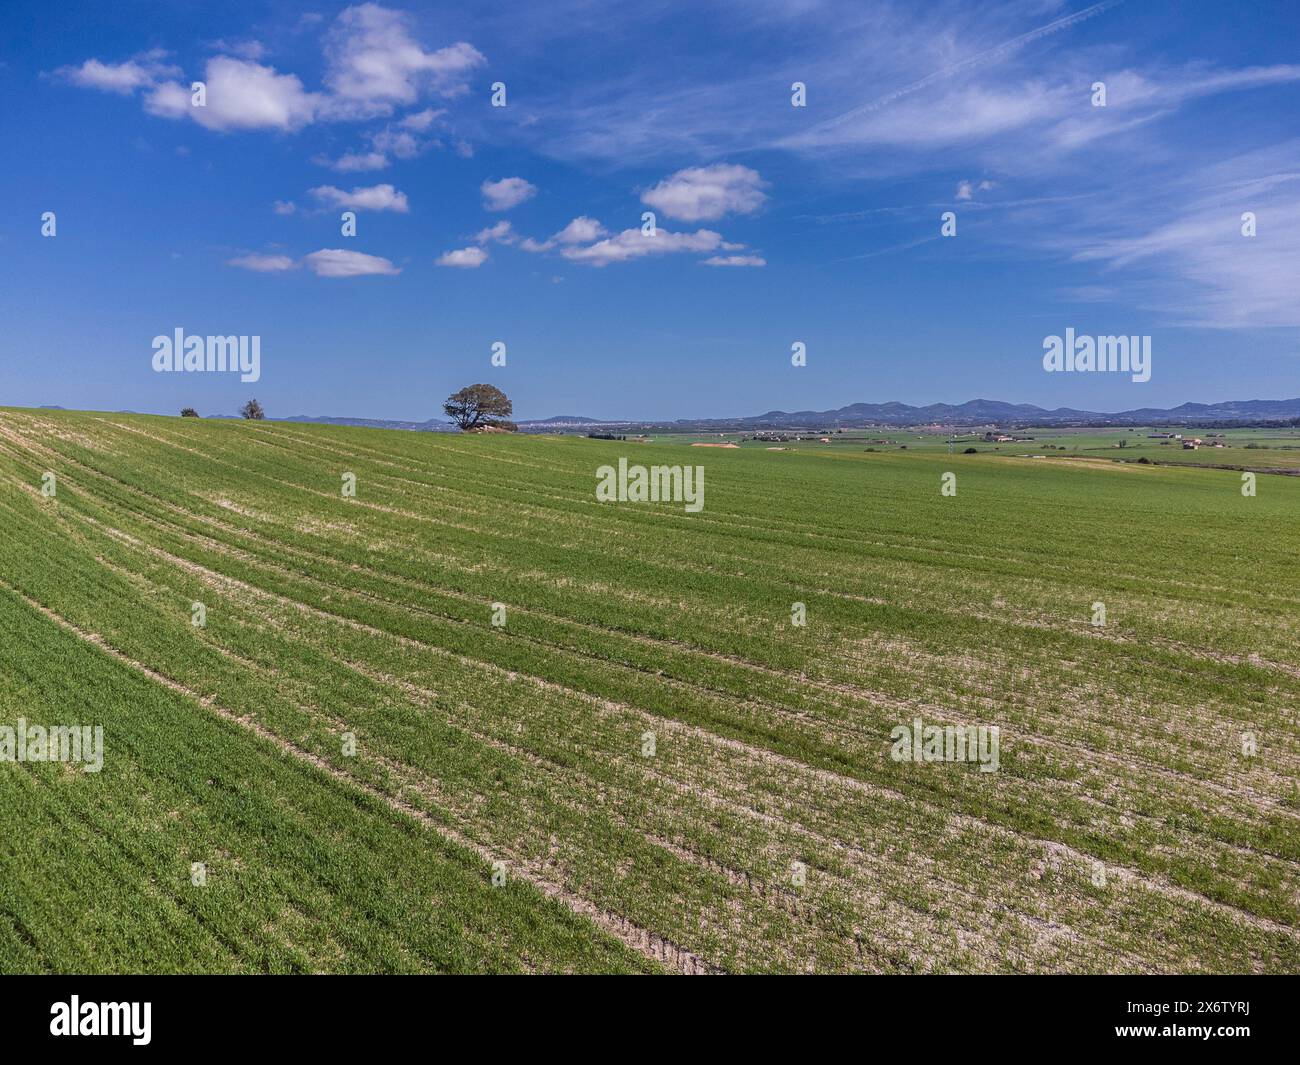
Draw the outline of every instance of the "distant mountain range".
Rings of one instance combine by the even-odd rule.
[[[1032,425],[1045,426],[1071,424],[1139,425],[1232,422],[1284,421],[1300,418],[1300,398],[1281,400],[1251,400],[1214,403],[1186,403],[1170,409],[1146,407],[1118,412],[1101,412],[1067,408],[1048,409],[1030,404],[1015,404],[978,398],[959,405],[941,404],[914,406],[898,402],[852,404],[834,410],[785,412],[776,409],[759,415],[735,418],[687,419],[665,422],[582,418],[569,416],[519,423],[520,427],[535,430],[587,427],[614,427],[695,429],[844,428],[870,425]]]
[[[852,404],[834,410],[785,412],[776,410],[753,416],[665,421],[613,419],[568,415],[517,422],[520,430],[540,432],[603,428],[717,431],[728,428],[744,430],[802,428],[844,428],[874,425],[1050,426],[1059,425],[1133,425],[1272,422],[1300,420],[1300,398],[1279,400],[1250,400],[1213,403],[1186,403],[1173,408],[1140,408],[1118,412],[1100,412],[1066,408],[1048,409],[1030,404],[1013,404],[995,400],[975,399],[959,405],[937,404],[914,406],[898,402]],[[420,431],[455,431],[445,418],[432,418],[422,422],[380,419],[299,415],[273,420]],[[212,418],[234,418],[238,415],[214,414]],[[63,409],[52,405],[41,409]]]
[[[869,424],[914,425],[931,423],[973,425],[990,423],[1048,425],[1082,423],[1130,424],[1177,423],[1220,421],[1286,420],[1300,417],[1300,398],[1284,400],[1229,401],[1212,404],[1186,403],[1174,408],[1141,408],[1117,412],[1101,412],[1064,408],[1050,410],[1030,404],[1012,404],[994,400],[976,399],[959,405],[935,404],[919,407],[897,402],[879,404],[859,403],[828,411],[769,412],[739,421],[746,426],[761,427],[829,426],[834,427]]]

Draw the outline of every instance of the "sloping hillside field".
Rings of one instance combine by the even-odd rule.
[[[1300,971],[1300,478],[1261,474],[1252,497],[1237,472],[970,455],[698,449],[570,438],[477,436],[0,409],[0,755],[0,931],[0,971]],[[620,462],[704,466],[705,504],[597,501],[598,468]],[[102,762],[16,760],[34,728],[102,728]]]

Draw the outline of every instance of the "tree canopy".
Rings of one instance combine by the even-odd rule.
[[[260,420],[265,418],[264,411],[260,403],[255,398],[251,398],[248,402],[244,404],[240,411],[241,416],[247,420]]]
[[[499,389],[489,384],[478,383],[463,388],[449,397],[444,404],[444,411],[462,431],[471,431],[486,427],[514,430],[515,424],[508,420],[513,411],[512,401]]]

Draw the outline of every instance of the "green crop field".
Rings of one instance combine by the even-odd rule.
[[[700,444],[731,444],[744,449],[824,452],[829,450],[862,452],[919,451],[961,454],[973,447],[977,453],[1010,456],[1069,457],[1118,462],[1137,462],[1144,458],[1150,463],[1245,470],[1272,470],[1300,475],[1300,429],[1213,429],[1163,426],[1158,428],[1119,428],[1086,429],[1053,427],[1014,429],[1015,442],[986,442],[983,430],[931,431],[895,427],[866,430],[856,429],[827,431],[785,430],[788,440],[773,440],[748,432],[655,434],[648,438],[653,443]],[[1194,449],[1184,449],[1180,439],[1157,439],[1154,434],[1174,434],[1203,439],[1204,445]],[[640,446],[640,440],[630,438],[628,443]],[[1221,447],[1212,446],[1213,439],[1223,442]]]
[[[865,452],[863,443],[779,452],[549,437],[412,433],[299,424],[0,409],[0,724],[103,726],[102,771],[63,762],[0,762],[0,971],[1298,972],[1300,961],[1300,478],[1261,472],[1250,496],[1239,471],[1091,461],[1084,439],[1043,459],[935,446]],[[597,469],[620,461],[704,466],[705,506],[596,500]],[[997,771],[969,762],[894,760],[890,730],[914,722],[999,728]]]

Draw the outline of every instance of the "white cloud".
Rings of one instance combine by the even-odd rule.
[[[588,243],[596,240],[608,234],[604,226],[596,220],[584,215],[574,219],[563,229],[554,235],[553,240],[563,244]]]
[[[344,109],[361,114],[388,114],[395,105],[415,103],[425,86],[446,97],[467,92],[466,77],[487,61],[473,46],[463,41],[429,53],[410,35],[410,18],[404,13],[386,9],[370,2],[344,9],[332,26],[326,42],[327,71],[325,79]]]
[[[290,201],[275,200],[273,206],[273,208],[276,214],[285,216],[294,214],[297,210],[295,202]]]
[[[167,81],[152,85],[144,97],[143,106],[146,112],[162,117],[177,120],[194,117],[190,113],[193,109],[191,90],[185,86],[173,81]]]
[[[87,60],[79,67],[64,67],[56,71],[57,75],[80,87],[126,95],[132,95],[136,89],[150,86],[163,78],[180,76],[181,72],[179,68],[163,62],[168,53],[162,50],[151,50],[118,64],[105,63],[93,58]]]
[[[575,218],[562,229],[543,242],[530,238],[525,238],[520,245],[523,250],[534,253],[546,252],[559,245],[587,244],[606,236],[608,232],[600,222],[585,215]]]
[[[983,192],[990,191],[996,187],[995,183],[989,180],[981,180],[977,185],[971,181],[963,180],[958,183],[955,194],[956,201],[972,201],[976,191]]]
[[[268,255],[252,253],[226,260],[228,265],[256,272],[278,272],[290,270],[296,268],[297,264],[291,257],[283,255]]]
[[[517,237],[513,230],[512,224],[507,220],[503,220],[481,230],[473,237],[476,244],[485,244],[489,242],[495,242],[508,245],[514,243]]]
[[[435,140],[415,135],[427,131],[444,112],[430,108],[423,111],[408,115],[397,123],[388,125],[369,134],[370,150],[350,152],[336,159],[317,155],[312,161],[342,172],[359,172],[383,169],[389,166],[393,158],[404,161],[414,159],[439,143]]]
[[[762,267],[767,265],[766,260],[759,255],[729,255],[727,256],[713,256],[702,261],[704,265],[723,267]]]
[[[489,257],[488,253],[483,247],[472,246],[446,252],[437,259],[437,265],[461,268],[476,268],[482,265]]]
[[[713,252],[720,249],[730,251],[743,249],[743,245],[725,242],[719,233],[703,229],[690,233],[674,233],[658,228],[654,236],[646,236],[640,228],[631,228],[587,246],[570,246],[563,249],[562,254],[566,259],[598,267],[648,256],[686,252]]]
[[[330,207],[378,211],[386,210],[406,214],[410,208],[405,194],[397,190],[390,184],[382,184],[371,187],[357,187],[348,192],[332,186],[323,186],[310,189],[308,193]]]
[[[429,146],[429,142],[423,141],[406,130],[388,127],[371,135],[371,142],[376,151],[403,160],[413,159],[419,155]]]
[[[537,187],[519,177],[510,177],[497,181],[485,180],[481,186],[484,207],[491,211],[501,211],[510,209],[532,198],[537,192]]]
[[[680,170],[641,195],[642,202],[671,218],[690,222],[718,219],[729,213],[751,214],[758,210],[767,199],[762,190],[767,185],[756,171],[741,165],[716,164],[711,166]]]
[[[250,60],[258,60],[264,58],[268,53],[267,47],[262,43],[253,39],[229,42],[220,39],[212,42],[209,47],[216,52]]]
[[[342,173],[350,173],[365,172],[383,169],[390,165],[390,160],[383,153],[371,151],[372,152],[348,153],[336,159],[332,159],[319,155],[313,157],[312,161],[317,164],[325,166]]]
[[[341,249],[322,249],[304,256],[303,262],[320,277],[338,278],[371,275],[398,275],[401,271],[389,259]]]
[[[325,101],[319,94],[307,92],[297,76],[277,73],[272,67],[219,55],[208,60],[205,70],[206,106],[193,106],[189,87],[173,82],[162,82],[152,88],[145,96],[145,108],[149,113],[173,119],[191,118],[206,128],[216,130],[261,129],[293,130],[316,120]]]
[[[189,82],[180,68],[164,61],[167,53],[157,49],[116,64],[88,58],[80,67],[62,67],[54,73],[75,85],[129,96],[143,89],[145,111],[162,117],[193,120],[211,130],[258,129],[293,130],[320,119],[353,120],[391,114],[396,106],[414,104],[427,91],[450,97],[468,92],[467,78],[487,61],[471,44],[461,42],[430,52],[411,36],[408,15],[368,3],[346,8],[336,19],[325,40],[325,92],[308,92],[299,78],[259,63],[268,51],[256,40],[214,41],[209,45],[221,53],[208,59],[202,79],[207,87],[207,106],[191,107]],[[404,131],[425,132],[441,112],[429,108],[407,116],[401,124]],[[396,142],[392,153],[403,159],[402,149]]]
[[[429,108],[422,111],[411,113],[403,117],[398,124],[403,128],[413,130],[417,132],[427,132],[435,120],[445,114],[445,110]]]

